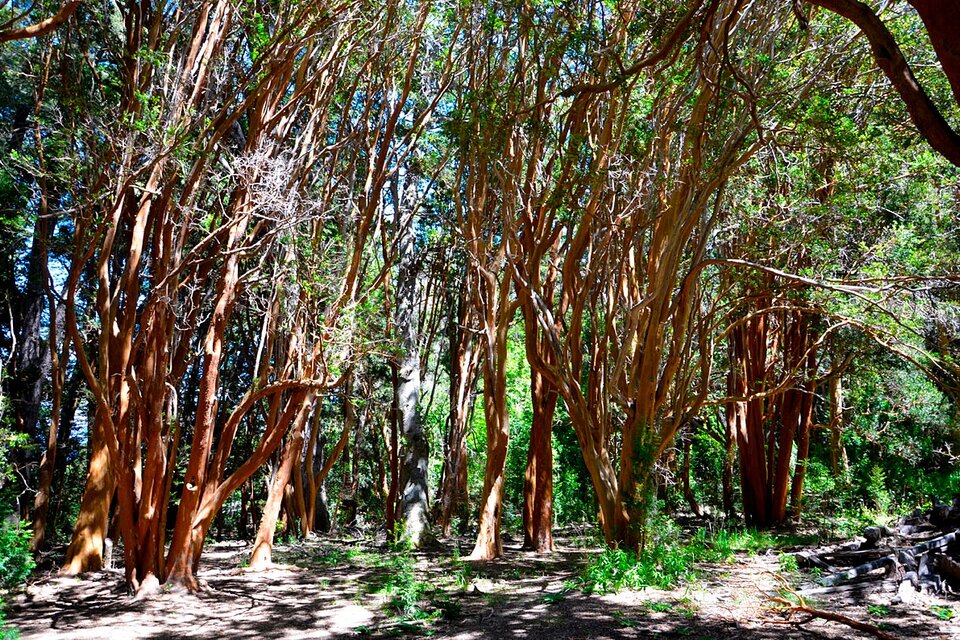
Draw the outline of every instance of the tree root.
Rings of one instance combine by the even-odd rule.
[[[841,614],[812,607],[806,601],[798,592],[791,588],[781,576],[775,575],[781,585],[777,596],[768,596],[767,600],[777,609],[785,613],[787,622],[798,624],[809,621],[792,622],[791,618],[796,614],[805,614],[814,618],[818,618],[843,624],[852,628],[872,635],[882,640],[899,640],[897,637],[884,631],[875,625],[857,620]]]

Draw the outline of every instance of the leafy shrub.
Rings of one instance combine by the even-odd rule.
[[[0,528],[0,585],[8,589],[19,585],[29,576],[35,565],[33,557],[30,550],[31,534],[30,528],[21,523],[12,524],[4,523]]]
[[[616,592],[622,589],[635,589],[651,586],[668,589],[697,576],[694,565],[700,562],[719,562],[728,560],[733,555],[728,536],[722,537],[717,545],[717,536],[710,537],[702,528],[686,543],[665,536],[640,553],[618,549],[608,549],[601,553],[584,569],[580,581],[585,591],[592,593]]]

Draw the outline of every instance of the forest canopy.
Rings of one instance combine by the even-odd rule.
[[[415,549],[456,534],[472,536],[474,560],[499,558],[507,533],[522,538],[524,549],[550,552],[556,526],[594,527],[607,546],[636,551],[648,546],[652,523],[681,512],[767,529],[802,520],[924,508],[960,497],[960,61],[954,42],[960,14],[947,0],[747,2],[743,0],[458,0],[12,2],[0,3],[0,450],[0,515],[26,557],[58,549],[58,565],[69,575],[101,569],[107,539],[120,544],[125,581],[135,590],[166,583],[196,589],[206,541],[232,538],[251,541],[250,567],[270,565],[275,539],[346,530],[373,531]]]

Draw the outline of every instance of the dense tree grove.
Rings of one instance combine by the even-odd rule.
[[[688,510],[760,527],[862,509],[911,508],[960,496],[960,59],[954,43],[960,12],[947,1],[798,0],[794,2],[602,0],[439,0],[32,2],[0,3],[0,355],[2,359],[0,512],[8,527],[30,527],[34,553],[64,545],[63,573],[100,569],[107,539],[120,543],[129,587],[145,592],[166,583],[197,589],[205,541],[227,537],[252,541],[251,569],[270,565],[275,538],[374,529],[409,547],[427,547],[456,532],[474,536],[473,559],[499,558],[508,530],[530,550],[549,553],[558,524],[594,524],[611,547],[642,549],[654,516]]]

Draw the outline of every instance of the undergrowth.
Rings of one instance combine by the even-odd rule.
[[[680,584],[696,579],[698,563],[730,563],[737,552],[755,553],[791,543],[793,538],[777,538],[772,534],[749,529],[736,531],[721,530],[711,534],[701,528],[690,539],[681,539],[678,528],[671,522],[663,520],[650,529],[658,532],[652,543],[639,553],[617,548],[607,549],[598,555],[584,568],[579,579],[580,586],[586,593],[606,593],[648,587],[671,589]]]
[[[34,559],[30,550],[31,534],[31,528],[20,521],[15,524],[5,523],[0,527],[0,588],[7,591],[23,583],[31,573],[35,565]],[[19,632],[6,624],[4,599],[0,598],[0,640],[14,640],[19,637]]]

